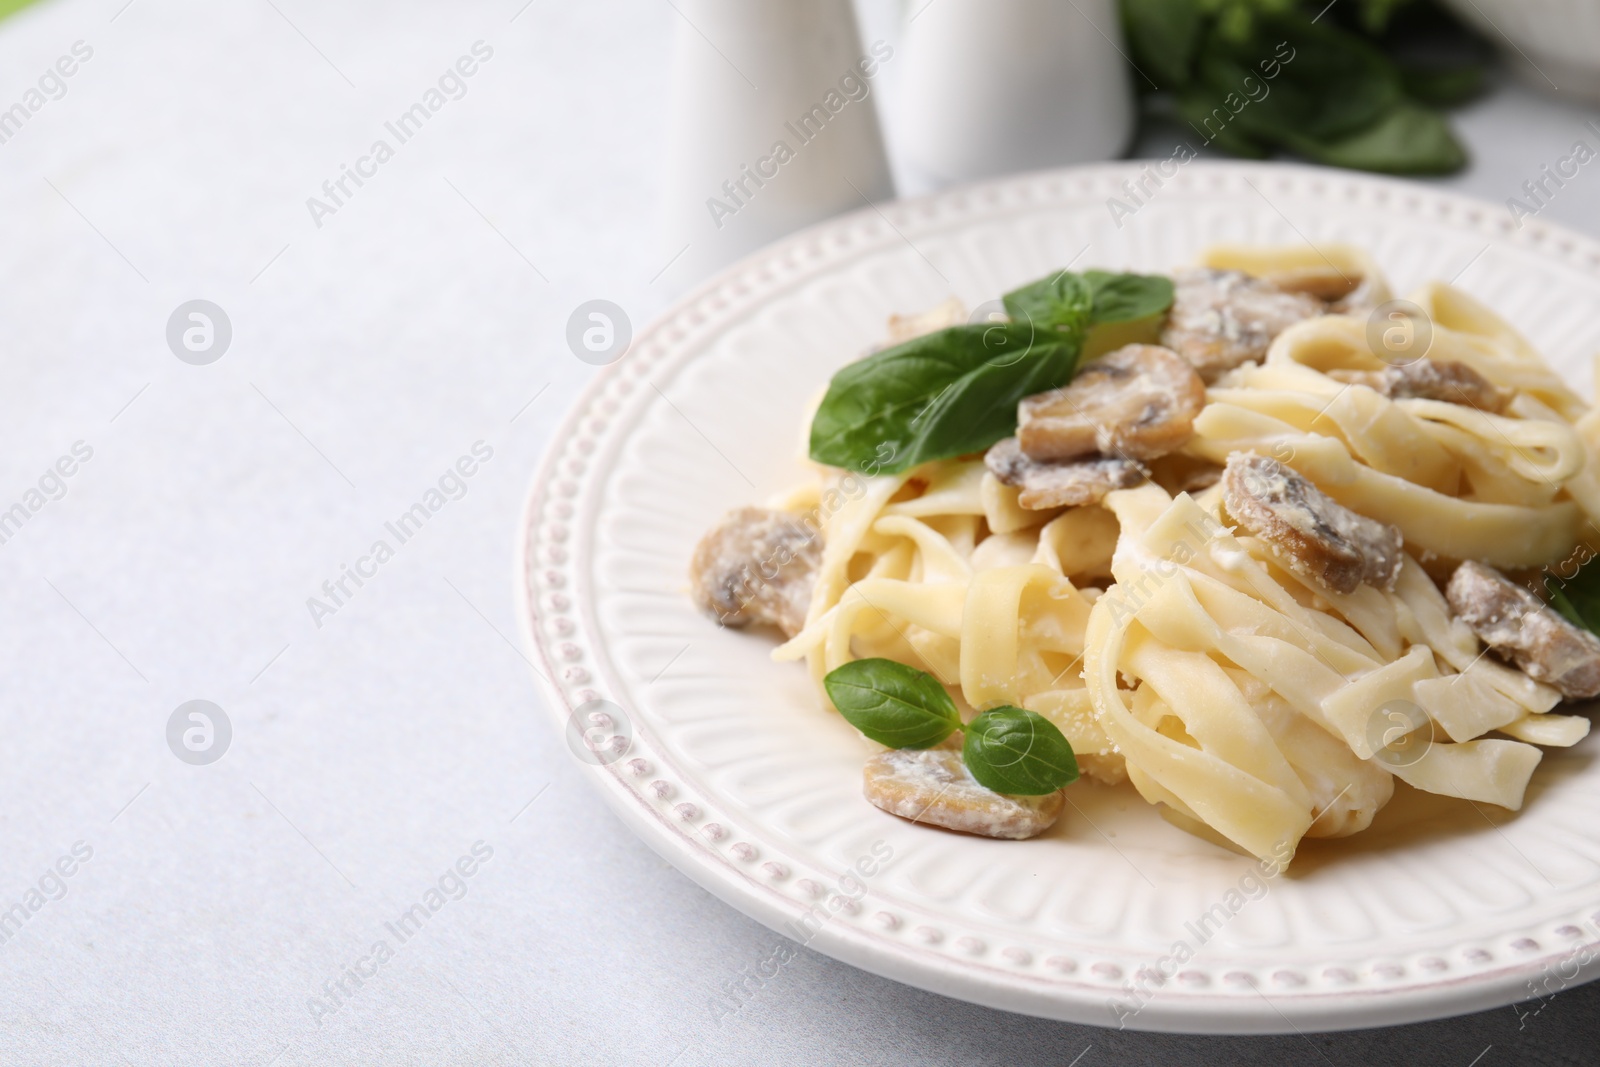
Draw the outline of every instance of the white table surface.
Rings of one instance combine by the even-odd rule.
[[[564,322],[580,301],[604,296],[642,325],[671,299],[655,235],[672,6],[649,0],[472,0],[319,5],[300,0],[47,0],[0,25],[0,109],[82,39],[94,55],[0,152],[0,336],[7,372],[0,395],[0,511],[12,505],[80,439],[94,455],[1,549],[0,910],[18,902],[77,841],[94,853],[0,948],[0,1064],[928,1064],[1275,1063],[1320,1053],[1330,1062],[1513,1063],[1538,1050],[1550,1063],[1595,1032],[1596,987],[1562,994],[1535,1015],[1502,1012],[1376,1034],[1202,1040],[1112,1032],[1011,1016],[913,990],[803,951],[732,1018],[716,1020],[711,999],[769,955],[778,937],[705,894],[630,835],[593,796],[542,708],[517,645],[510,554],[522,493],[562,411],[594,372],[565,348]],[[1456,119],[1475,152],[1471,171],[1443,183],[1499,202],[1579,137],[1594,114],[1505,84]],[[455,99],[319,229],[304,204],[480,38],[494,51]],[[305,605],[479,440],[494,458],[319,629]],[[464,888],[333,1012],[309,1007],[407,909],[478,841],[493,851]],[[180,363],[163,336],[172,309],[195,297],[219,303],[234,326],[230,350],[208,367]],[[235,735],[220,762],[190,767],[167,749],[165,723],[178,704],[200,697],[224,707]],[[1600,171],[1586,168],[1545,214],[1600,236]],[[893,0],[869,0],[868,38],[893,34]],[[1171,151],[1159,129],[1143,138],[1143,155]]]

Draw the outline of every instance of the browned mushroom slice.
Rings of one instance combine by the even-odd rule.
[[[1041,465],[1022,452],[1015,436],[1003,439],[989,448],[985,455],[985,464],[988,469],[998,480],[1007,485],[1022,488],[1027,471]]]
[[[1042,462],[1033,460],[1021,451],[1016,438],[1006,438],[990,448],[985,457],[986,466],[1002,483],[1021,489],[1016,501],[1023,509],[1034,510],[1081,506],[1097,502],[1113,490],[1133,487],[1146,479],[1148,473],[1139,463],[1119,457],[1093,456],[1061,462]]]
[[[1366,317],[1390,297],[1386,284],[1381,275],[1374,273],[1360,277],[1357,285],[1350,293],[1329,303],[1328,309],[1329,313]]]
[[[1034,797],[1002,795],[989,790],[972,777],[957,749],[940,748],[923,750],[893,749],[869,758],[864,769],[864,795],[878,808],[908,820],[989,837],[1018,840],[1033,837],[1053,825],[1065,801],[1061,791]]]
[[[1363,274],[1343,271],[1331,265],[1288,268],[1267,273],[1263,279],[1284,292],[1305,294],[1331,304],[1346,299],[1358,290],[1363,280]]]
[[[1382,301],[1378,298],[1387,296],[1387,290],[1380,276],[1352,269],[1341,269],[1330,262],[1317,266],[1303,266],[1271,271],[1260,277],[1285,292],[1308,295],[1324,302],[1331,313],[1355,315],[1366,315]]]
[[[1552,685],[1568,698],[1581,699],[1600,695],[1600,638],[1572,624],[1529,591],[1514,583],[1494,568],[1472,560],[1459,565],[1445,590],[1450,607],[1491,649],[1512,661],[1532,679]]]
[[[1395,399],[1426,399],[1460,404],[1493,413],[1501,413],[1510,402],[1511,393],[1497,386],[1469,365],[1458,361],[1438,361],[1422,358],[1375,371],[1332,370],[1328,376],[1343,382],[1368,386],[1383,395]]]
[[[729,513],[699,541],[690,566],[694,601],[726,626],[739,627],[755,622],[773,624],[791,637],[803,628],[822,548],[821,535],[788,512],[747,506]]]
[[[1285,291],[1277,286],[1239,271],[1193,268],[1174,272],[1175,296],[1160,342],[1190,362],[1207,383],[1234,367],[1263,358],[1274,337],[1294,323],[1327,313],[1328,309],[1321,301],[1305,293]]]
[[[1222,477],[1224,507],[1232,520],[1267,544],[1291,570],[1340,593],[1350,593],[1363,583],[1392,590],[1403,560],[1402,537],[1398,528],[1364,517],[1334,501],[1303,476],[1276,460],[1254,453],[1231,453]]]
[[[1160,458],[1150,463],[1151,479],[1174,496],[1182,492],[1198,493],[1218,483],[1222,475],[1223,467],[1206,459],[1190,456],[1180,452]]]
[[[1139,463],[1119,457],[1091,457],[1057,464],[1042,464],[1024,476],[1022,490],[1018,496],[1018,505],[1027,510],[1044,510],[1061,507],[1076,507],[1096,503],[1112,491],[1137,486],[1146,480],[1148,473]]]
[[[1068,385],[1023,399],[1019,405],[1018,441],[1023,452],[1035,460],[1062,460],[1097,453],[1138,460],[1160,456],[1181,446],[1192,433],[1193,421],[1205,403],[1204,384],[1189,365],[1172,352],[1159,346],[1134,344],[1123,347],[1081,368]]]

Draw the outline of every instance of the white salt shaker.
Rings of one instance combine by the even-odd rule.
[[[1135,127],[1135,104],[1115,0],[932,0],[920,6],[913,0],[905,38],[897,139],[905,176],[920,191],[998,174],[1118,157],[1128,149]]]
[[[664,255],[675,257],[662,273],[679,288],[793,230],[894,195],[876,108],[877,81],[895,51],[887,42],[861,43],[850,0],[678,0],[665,213],[667,240]]]

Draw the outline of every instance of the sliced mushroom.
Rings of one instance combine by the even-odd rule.
[[[788,512],[747,506],[731,512],[700,540],[690,565],[694,602],[725,625],[738,628],[755,622],[774,625],[791,637],[803,629],[822,549],[821,535]]]
[[[1168,491],[1173,496],[1185,492],[1197,494],[1220,482],[1223,466],[1205,459],[1175,452],[1150,463],[1151,479]]]
[[[1358,290],[1363,280],[1362,274],[1342,271],[1331,265],[1290,267],[1264,274],[1263,279],[1284,292],[1308,295],[1330,304],[1346,299]]]
[[[869,758],[864,769],[864,794],[871,803],[885,811],[911,821],[989,837],[1018,840],[1033,837],[1053,825],[1065,804],[1061,791],[1033,797],[997,794],[978,783],[971,775],[957,749],[937,748],[924,750],[894,749]]]
[[[1096,503],[1111,491],[1135,487],[1147,479],[1149,473],[1137,462],[1119,457],[1093,457],[1064,463],[1038,465],[1024,475],[1018,505],[1027,510],[1045,510],[1062,507],[1076,507]]]
[[[1044,462],[1033,460],[1023,453],[1015,436],[996,443],[985,455],[985,464],[1000,482],[1021,489],[1016,501],[1023,509],[1036,510],[1081,506],[1097,502],[1112,490],[1134,487],[1147,478],[1147,471],[1138,463],[1118,457],[1092,457],[1062,462]]]
[[[1446,594],[1451,609],[1492,649],[1513,662],[1534,680],[1550,684],[1568,698],[1581,699],[1600,695],[1600,638],[1572,624],[1529,591],[1516,584],[1494,568],[1473,560],[1459,565],[1448,583]]]
[[[1381,302],[1380,295],[1386,298],[1387,290],[1379,276],[1352,269],[1342,270],[1330,263],[1319,266],[1305,266],[1273,271],[1262,276],[1263,280],[1286,292],[1311,296],[1325,303],[1327,312],[1352,315],[1366,315]]]
[[[1081,368],[1069,385],[1023,399],[1018,406],[1018,442],[1023,452],[1034,460],[1063,460],[1098,453],[1131,460],[1153,458],[1174,450],[1190,438],[1193,422],[1206,401],[1204,383],[1185,361],[1161,346],[1134,344],[1123,347]]]
[[[1328,307],[1330,313],[1361,317],[1366,317],[1391,297],[1383,276],[1375,271],[1367,274],[1351,274],[1358,282],[1353,290],[1342,298],[1331,301]]]
[[[1362,583],[1392,590],[1403,560],[1402,537],[1398,528],[1364,517],[1333,500],[1304,477],[1277,460],[1254,453],[1237,452],[1229,455],[1222,479],[1224,507],[1232,520],[1267,544],[1291,570],[1340,593],[1351,593]]]
[[[1469,365],[1458,361],[1420,359],[1375,371],[1335,370],[1329,372],[1329,376],[1339,381],[1366,386],[1391,399],[1424,399],[1455,403],[1493,413],[1501,413],[1511,400],[1512,393],[1497,386]]]
[[[1194,268],[1174,272],[1175,296],[1161,343],[1187,360],[1208,383],[1226,371],[1250,361],[1260,361],[1273,339],[1282,331],[1297,322],[1329,312],[1325,303],[1303,292],[1286,292],[1283,288],[1240,271]]]

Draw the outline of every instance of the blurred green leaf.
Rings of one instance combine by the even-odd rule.
[[[3,18],[18,11],[36,1],[34,0],[0,0],[0,18]]]
[[[1122,7],[1125,27],[1136,61],[1162,88],[1171,89],[1188,83],[1202,23],[1200,8],[1191,0],[1124,0]]]
[[[1596,555],[1588,545],[1580,545],[1574,556],[1545,569],[1541,575],[1543,590],[1551,606],[1576,625],[1600,635],[1600,564],[1595,563]],[[1534,588],[1536,594],[1541,590]]]
[[[1411,101],[1402,101],[1369,127],[1343,138],[1321,141],[1306,137],[1294,137],[1287,143],[1296,151],[1318,162],[1336,166],[1402,175],[1441,174],[1453,172],[1465,164],[1467,155],[1442,115],[1429,108]]]
[[[1485,67],[1474,64],[1445,67],[1401,67],[1402,85],[1407,95],[1422,103],[1445,107],[1461,104],[1479,95],[1485,87]]]
[[[1255,13],[1247,4],[1237,3],[1223,8],[1219,13],[1215,23],[1214,32],[1216,40],[1236,45],[1245,45],[1251,41],[1256,27]]]
[[[1269,149],[1251,138],[1230,121],[1218,121],[1209,96],[1192,92],[1179,95],[1176,102],[1178,112],[1205,141],[1234,156],[1253,159],[1265,159],[1269,154]]]
[[[1414,0],[1359,0],[1358,6],[1359,10],[1358,19],[1363,30],[1372,35],[1382,34],[1388,27],[1395,13],[1402,8],[1411,4]]]
[[[1339,25],[1322,3],[1311,0],[1120,0],[1136,64],[1171,91],[1172,107],[1207,143],[1233,155],[1262,159],[1280,147],[1326,164],[1398,174],[1441,174],[1462,167],[1467,156],[1442,116],[1431,107],[1459,103],[1481,90],[1483,72],[1475,66],[1417,67],[1404,70],[1358,32],[1357,24],[1373,34],[1387,27],[1393,15],[1412,0],[1353,0]]]
[[[1259,18],[1256,37],[1242,47],[1219,47],[1201,55],[1201,77],[1212,92],[1253,98],[1240,115],[1245,129],[1258,139],[1276,140],[1293,134],[1322,140],[1340,137],[1368,126],[1398,100],[1402,91],[1397,71],[1383,55],[1359,39],[1338,29],[1313,24],[1300,16],[1269,16]]]

